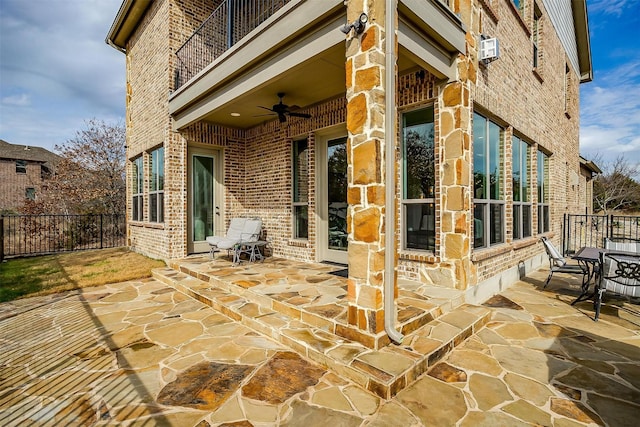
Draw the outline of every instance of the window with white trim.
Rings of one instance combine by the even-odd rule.
[[[531,147],[524,141],[514,136],[512,138],[512,181],[513,203],[513,239],[516,240],[532,236],[532,207],[529,182],[529,173],[531,166]]]
[[[132,161],[132,219],[134,221],[142,221],[143,219],[143,156],[141,156]]]
[[[308,210],[309,188],[309,152],[307,139],[293,141],[293,198],[292,202],[293,222],[293,237],[297,239],[308,239]]]
[[[505,198],[504,191],[504,157],[503,128],[479,114],[474,113],[473,136],[474,166],[474,248],[485,248],[497,244],[503,243],[505,234],[504,227]]]
[[[537,187],[538,201],[537,205],[538,221],[538,232],[539,234],[547,232],[550,230],[550,222],[549,201],[550,197],[549,190],[549,156],[538,149],[537,156]]]
[[[402,118],[402,163],[403,183],[402,206],[403,249],[435,251],[435,184],[434,107],[430,107],[403,113]]]
[[[150,163],[150,178],[149,201],[149,222],[164,222],[164,147],[159,147],[158,149],[154,150],[149,153]]]

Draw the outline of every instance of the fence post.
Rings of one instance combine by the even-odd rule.
[[[103,236],[104,232],[103,223],[103,214],[100,214],[100,249],[103,249]]]
[[[608,223],[607,236],[604,237],[607,238],[610,240],[612,240],[614,235],[614,215],[612,214],[611,213],[608,217]]]
[[[563,216],[563,226],[564,230],[563,235],[563,256],[566,256],[568,250],[570,239],[570,220],[571,216],[565,213]]]
[[[4,259],[4,217],[0,215],[0,261],[1,263]]]

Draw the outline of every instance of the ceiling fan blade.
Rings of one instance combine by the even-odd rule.
[[[284,113],[280,113],[278,114],[279,122],[282,123],[286,122],[286,117]]]
[[[290,112],[288,114],[293,117],[310,118],[312,117],[311,114],[304,113]]]
[[[265,114],[255,115],[252,117],[262,117],[269,116],[273,116],[277,115],[274,113],[270,113],[272,114]]]
[[[273,111],[273,109],[266,107],[262,106],[258,106],[256,107],[260,108],[270,111],[274,112]]]

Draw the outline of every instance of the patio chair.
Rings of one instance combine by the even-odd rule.
[[[568,264],[565,258],[561,256],[559,252],[555,247],[552,242],[545,237],[541,238],[547,254],[549,258],[550,268],[549,266],[550,272],[543,288],[546,288],[555,272],[582,275],[582,284],[584,288],[584,283],[588,275],[588,270],[585,266],[578,264]]]
[[[233,263],[236,264],[240,261],[240,251],[243,245],[259,241],[262,230],[262,221],[257,218],[232,218],[229,227],[225,236],[209,236],[205,238],[210,247],[210,253],[212,260],[216,251],[227,250],[229,255],[233,254]]]
[[[599,317],[601,305],[606,291],[629,297],[640,297],[640,254],[636,255],[632,255],[628,253],[617,253],[607,252],[601,254],[600,258],[602,267],[596,297],[594,304],[595,312],[595,322]]]
[[[640,242],[622,242],[614,241],[610,239],[606,238],[605,241],[605,249],[610,250],[624,252],[640,253]]]

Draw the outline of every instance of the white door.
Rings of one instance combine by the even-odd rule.
[[[346,131],[342,130],[324,135],[320,135],[317,154],[318,188],[316,193],[318,198],[318,253],[321,261],[330,261],[344,264],[348,263],[347,202],[347,161],[346,144],[347,140]]]

